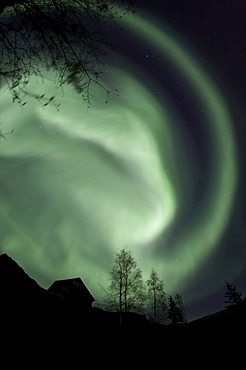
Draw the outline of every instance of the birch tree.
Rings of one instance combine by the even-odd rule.
[[[166,294],[164,290],[165,286],[164,282],[158,275],[155,269],[152,269],[150,276],[146,283],[148,288],[148,295],[147,293],[148,301],[148,313],[151,319],[154,323],[158,323],[164,321],[165,319],[166,305],[167,307],[166,298]]]
[[[103,290],[105,298],[105,305],[108,310],[119,312],[120,318],[120,325],[122,325],[123,314],[126,314],[130,312],[141,312],[145,302],[145,292],[142,274],[142,270],[138,266],[136,261],[133,256],[131,251],[125,249],[121,249],[116,254],[115,261],[110,274],[110,283],[109,287]]]

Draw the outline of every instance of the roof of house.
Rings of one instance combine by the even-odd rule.
[[[78,278],[62,279],[54,281],[50,287],[49,286],[48,290],[55,293],[58,292],[60,292],[62,288],[66,288],[78,291],[81,291],[81,293],[86,299],[91,301],[92,302],[96,300],[94,298],[84,283],[81,279],[82,278],[76,277]],[[76,284],[77,282],[77,286]]]

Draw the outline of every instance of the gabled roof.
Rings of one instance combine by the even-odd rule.
[[[53,293],[60,292],[62,288],[66,288],[78,291],[80,291],[82,296],[86,297],[86,299],[91,301],[92,302],[96,300],[94,298],[84,283],[81,279],[82,278],[76,277],[78,278],[62,279],[54,281],[52,285],[48,288],[48,291],[55,292]],[[76,284],[77,282],[77,286]]]

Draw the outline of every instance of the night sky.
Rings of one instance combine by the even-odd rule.
[[[80,276],[96,299],[100,301],[100,284],[107,285],[115,254],[119,248],[129,248],[143,270],[144,279],[148,279],[151,269],[155,268],[165,282],[167,294],[178,294],[182,296],[189,321],[224,308],[224,279],[236,285],[238,290],[246,295],[245,265],[245,137],[246,131],[245,96],[245,2],[238,0],[185,0],[151,1],[143,0],[135,15],[123,17],[115,34],[118,46],[105,65],[102,81],[110,90],[118,89],[119,96],[111,94],[108,104],[103,90],[95,88],[93,105],[89,110],[69,85],[64,88],[64,97],[51,81],[44,84],[31,77],[30,86],[37,94],[48,92],[61,102],[60,111],[51,105],[44,108],[36,101],[30,99],[24,108],[12,103],[11,95],[5,87],[1,90],[1,129],[5,132],[15,130],[0,144],[0,249],[1,253],[8,253],[45,289],[56,279]]]

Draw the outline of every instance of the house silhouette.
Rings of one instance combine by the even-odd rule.
[[[85,285],[82,280],[78,277],[79,278],[74,278],[61,280],[57,280],[47,289],[50,293],[58,295],[66,299],[70,303],[80,307],[81,309],[86,310],[90,309],[93,301],[96,301]]]

